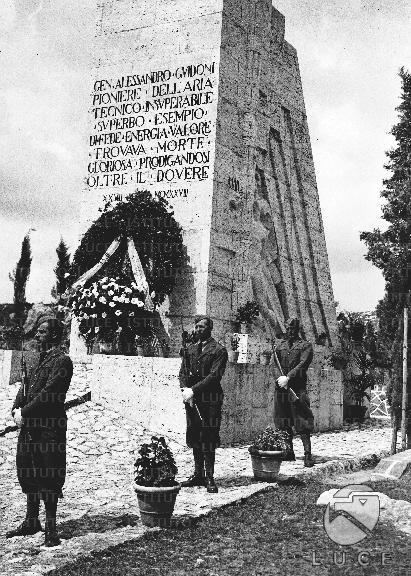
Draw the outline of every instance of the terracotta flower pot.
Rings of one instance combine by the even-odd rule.
[[[138,485],[134,488],[137,495],[139,505],[141,520],[144,525],[151,527],[169,527],[171,518],[173,513],[178,492],[180,491],[181,485],[167,487],[149,487]]]
[[[249,449],[251,458],[253,471],[255,479],[266,482],[274,482],[277,480],[283,455],[283,451],[252,451]]]

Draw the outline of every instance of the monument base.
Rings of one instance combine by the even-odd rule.
[[[181,358],[165,358],[96,355],[87,357],[87,370],[83,370],[84,386],[91,390],[93,400],[122,414],[129,422],[141,425],[157,434],[161,433],[166,436],[184,438],[185,426],[185,412],[179,387],[178,374],[181,362]],[[258,364],[233,364],[229,363],[222,381],[225,396],[221,432],[222,445],[228,445],[239,442],[248,443],[268,425],[273,425],[274,401],[274,383],[271,367]],[[324,370],[314,367],[309,370],[309,393],[317,431],[340,428],[343,423],[343,390],[340,372],[331,369]],[[76,363],[76,371],[79,371],[80,363]]]

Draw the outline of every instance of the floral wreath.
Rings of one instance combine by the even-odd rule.
[[[91,343],[98,335],[111,339],[116,332],[123,331],[131,336],[150,334],[150,319],[174,288],[177,279],[187,262],[186,251],[183,243],[181,226],[177,222],[166,200],[162,198],[154,199],[148,191],[141,191],[127,197],[125,201],[113,206],[110,202],[101,210],[102,214],[86,232],[74,256],[69,279],[71,284],[69,306],[79,322],[80,333]]]

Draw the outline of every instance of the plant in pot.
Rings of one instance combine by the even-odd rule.
[[[292,451],[291,444],[291,436],[286,430],[276,430],[269,426],[265,430],[256,437],[253,444],[249,448],[249,452],[251,457],[254,476],[255,479],[267,482],[275,482],[277,479],[282,460],[289,459],[289,452]]]
[[[368,407],[364,405],[364,399],[371,400],[370,390],[374,388],[376,381],[373,361],[368,355],[365,350],[358,350],[354,355],[354,362],[359,373],[353,375],[347,380],[348,393],[351,399],[355,403],[345,406],[345,418],[359,423],[363,423]]]
[[[240,332],[244,334],[248,333],[248,328],[251,323],[258,317],[259,313],[259,307],[257,303],[253,301],[248,301],[237,309],[236,320],[240,325]]]
[[[228,351],[228,358],[230,362],[236,363],[238,361],[239,353],[239,349],[238,351],[240,339],[238,335],[237,334],[233,334],[230,339],[230,342],[231,350]]]
[[[271,341],[268,339],[266,339],[265,343],[261,348],[259,356],[260,364],[264,365],[268,365],[271,359],[272,354],[272,350]]]
[[[135,489],[137,495],[142,523],[151,527],[157,526],[166,527],[170,525],[170,520],[174,509],[176,498],[181,486],[175,479],[178,470],[172,452],[168,447],[164,438],[153,436],[150,443],[141,444],[138,457],[134,466],[135,470],[134,479],[136,484]]]

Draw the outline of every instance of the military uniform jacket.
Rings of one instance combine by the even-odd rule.
[[[64,422],[67,418],[64,405],[73,372],[73,365],[71,359],[59,347],[50,350],[32,373],[29,381],[27,397],[24,398],[22,387],[20,388],[12,409],[20,408],[25,428],[64,428]]]
[[[294,391],[305,390],[307,383],[307,370],[313,359],[313,347],[310,343],[299,338],[290,346],[288,341],[284,339],[280,341],[276,348],[277,356],[284,374],[289,378],[289,385]]]
[[[189,346],[183,359],[179,375],[180,385],[181,388],[190,387],[193,391],[195,399],[201,400],[217,394],[222,397],[222,393],[221,380],[225,371],[228,357],[226,348],[219,344],[214,338],[210,338],[203,345],[202,353],[199,353],[198,342]]]

